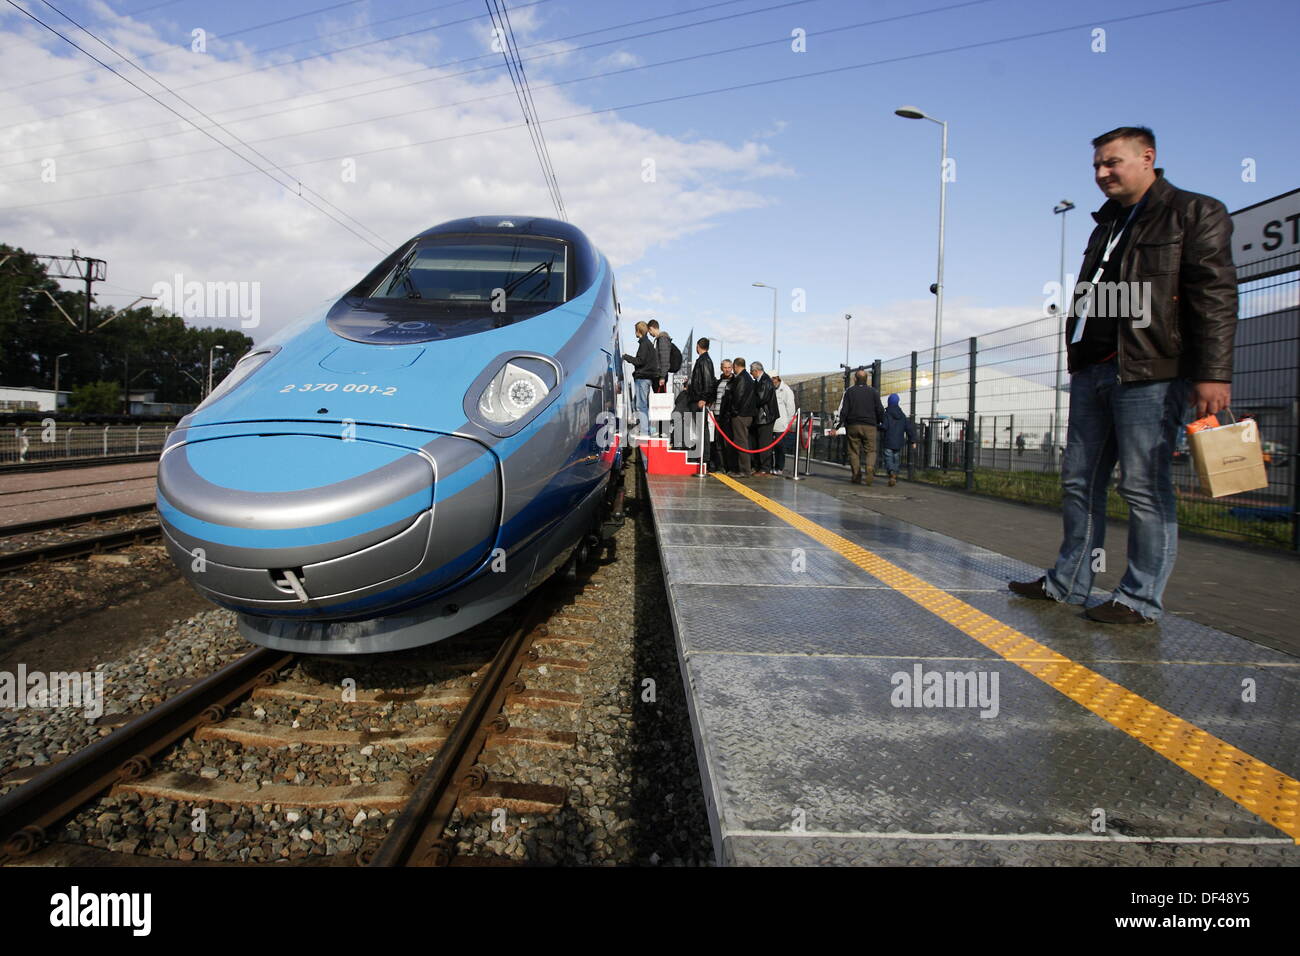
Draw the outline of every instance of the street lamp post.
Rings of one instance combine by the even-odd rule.
[[[220,345],[214,345],[209,351],[208,373],[207,380],[207,389],[205,397],[212,393],[213,385],[213,366],[214,352],[219,350],[224,351],[224,346]]]
[[[777,349],[776,354],[777,358],[775,366],[775,373],[778,377],[780,374],[780,370],[781,350]]]
[[[1076,206],[1071,201],[1063,199],[1059,204],[1053,207],[1053,213],[1061,215],[1060,288],[1058,309],[1059,317],[1059,330],[1057,341],[1054,411],[1052,426],[1052,445],[1048,458],[1049,465],[1055,462],[1057,449],[1060,445],[1061,399],[1062,383],[1062,356],[1065,350],[1065,332],[1068,309],[1065,279],[1066,214]]]
[[[845,361],[843,364],[845,380],[845,389],[849,388],[850,370],[849,360],[850,352],[850,344],[851,314],[846,313],[844,317],[846,321],[846,346]]]
[[[931,423],[937,418],[937,399],[939,375],[939,358],[942,318],[944,282],[944,249],[946,206],[946,174],[948,131],[948,124],[926,114],[915,106],[904,106],[895,110],[896,115],[910,119],[925,119],[938,124],[942,127],[940,181],[939,232],[937,266],[937,281],[932,290],[936,296],[934,351],[932,369]]]
[[[772,339],[772,363],[775,368],[776,362],[776,344],[777,318],[777,309],[778,289],[761,282],[753,282],[752,286],[770,289],[773,293],[773,316]]]
[[[55,411],[57,411],[59,406],[60,367],[61,358],[69,357],[70,353],[60,353],[56,358],[56,362],[54,378],[54,391]]]

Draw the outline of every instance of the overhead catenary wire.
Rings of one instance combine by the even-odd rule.
[[[508,35],[504,14],[496,0],[484,0],[494,27],[493,35],[494,43],[500,46],[532,146],[539,162],[551,201],[559,218],[565,220],[563,202],[545,142],[541,135],[540,123],[534,112],[531,99],[526,90],[526,83],[512,40]]]
[[[527,78],[523,60],[520,58],[512,25],[509,18],[509,11],[505,0],[493,0],[498,3],[506,24],[509,42],[515,58],[517,71],[523,83],[523,88],[534,118],[537,134],[542,144],[543,154],[550,169],[550,174],[560,206],[561,219],[567,220],[567,210],[563,202],[558,179],[543,127],[533,97],[531,84]]]
[[[193,123],[191,119],[106,63],[64,34],[12,0],[6,0],[10,5],[54,34],[183,120]],[[380,251],[387,253],[391,248],[391,243],[340,209],[339,212],[382,241],[382,245],[376,243],[302,194],[302,184],[296,181],[299,188],[296,195],[305,202],[360,239]],[[179,100],[202,115],[202,111],[173,92],[169,88],[87,29],[68,16],[47,0],[41,0],[44,4],[121,58]],[[249,158],[214,136],[208,129],[200,129],[203,133],[259,172],[265,175],[278,185],[293,192],[292,186],[276,178],[269,170],[259,166]],[[242,144],[270,163],[270,159],[246,144]],[[323,197],[318,197],[334,210],[338,208]],[[271,164],[288,176],[287,170]],[[242,143],[238,136],[222,130]],[[220,128],[209,116],[209,121]]]
[[[576,83],[671,65],[788,42],[789,37],[783,33],[775,38],[648,63],[608,70],[541,85],[538,89],[552,89]],[[495,93],[414,109],[409,108],[384,115],[288,132],[250,141],[260,143],[336,130],[358,125],[408,117],[417,113],[447,109],[514,95],[513,90],[505,93]],[[348,100],[479,72],[494,67],[488,66],[360,94],[354,94],[303,107],[290,107],[226,121],[236,124],[333,104]],[[993,0],[963,0],[958,3],[809,32],[808,37],[829,35],[905,19],[993,2]],[[164,161],[211,152],[216,147],[207,147],[163,156],[151,156],[73,172],[98,172],[146,163]],[[58,159],[172,138],[174,134],[164,134],[60,153]],[[33,160],[23,159],[0,164],[0,170],[29,165]],[[547,53],[523,59],[527,61],[547,58],[556,54]],[[25,148],[31,150],[60,145],[56,143]],[[587,47],[578,47],[564,52],[579,52]]]
[[[282,102],[304,99],[343,89],[353,89],[358,86],[420,73],[425,73],[465,63],[488,59],[496,60],[494,53],[452,60],[434,67],[424,67],[381,76],[370,80],[353,81],[333,87],[327,87],[270,100],[260,99],[254,103],[212,112],[216,115],[222,115]],[[466,70],[368,91],[351,93],[347,95],[319,102],[256,114],[250,117],[243,117],[226,120],[227,123],[239,123],[267,117],[319,108],[354,99],[361,98],[438,82],[489,70],[495,68],[494,63],[470,70]],[[681,11],[626,22],[566,36],[539,41],[524,45],[524,49],[564,42],[582,37],[685,15],[745,1],[746,0],[718,0],[720,1]],[[18,147],[12,151],[23,150],[49,149],[96,138],[169,126],[172,121],[161,121],[113,131],[109,133],[99,133]],[[656,30],[578,47],[561,49],[550,53],[540,54],[524,58],[529,62],[550,57],[579,52],[595,47],[624,42],[667,32],[664,30]],[[75,155],[89,152],[152,141],[163,138],[170,138],[172,134],[168,133],[153,137],[143,137],[121,143],[110,144],[74,151],[65,152],[60,156]],[[936,8],[940,11],[957,7],[992,2],[994,0],[965,0],[965,2],[954,4],[949,7]],[[667,30],[677,30],[714,22],[722,18],[678,25]],[[636,66],[601,74],[597,74],[593,77],[606,76],[643,68]],[[907,18],[918,14],[912,13],[884,19],[884,20]],[[783,37],[773,41],[763,41],[763,44],[788,41],[788,37]],[[51,121],[60,117],[48,117],[40,121]],[[5,168],[9,165],[19,165],[28,161],[22,161],[15,164],[7,164],[1,168]],[[504,94],[491,94],[490,99]],[[736,17],[750,15],[747,13],[736,15]],[[561,84],[548,84],[544,88]],[[747,49],[748,46],[731,49]],[[680,62],[679,59],[665,62]],[[477,102],[477,99],[463,102]],[[810,2],[810,0],[800,0],[800,2]],[[882,20],[869,23],[886,22]],[[936,11],[920,11],[926,13]]]
[[[309,54],[282,62],[267,64],[240,72],[198,81],[177,87],[176,90],[187,90],[210,84],[224,82],[246,76],[296,65],[313,60],[430,32],[483,19],[485,14],[476,15],[370,40],[330,50]],[[89,109],[99,109],[136,102],[139,97],[128,97]],[[36,106],[59,99],[72,98],[80,94],[61,94],[29,105]],[[85,108],[65,112],[45,119],[60,118],[86,112]],[[523,6],[536,6],[553,0],[532,0]],[[15,108],[26,108],[29,104],[23,104]]]
[[[206,85],[225,82],[255,73],[298,64],[307,60],[351,51],[359,48],[387,42],[461,23],[484,18],[487,14],[481,14],[474,17],[374,40],[275,64],[270,64],[242,72],[219,77],[215,77],[176,87],[177,90],[186,90]],[[805,4],[820,2],[824,0],[787,0],[781,3],[748,11],[655,30],[627,37],[616,38],[580,48],[587,49],[713,23],[726,21]],[[137,102],[138,96],[92,106],[79,108],[40,118],[43,123],[91,111]],[[433,68],[422,67],[411,72],[422,72],[487,59],[495,60],[495,52],[452,61]],[[619,26],[592,30],[531,44],[527,47],[558,43],[584,36],[619,28]],[[646,22],[682,15],[681,11],[643,19],[632,23]],[[529,3],[518,5],[516,9],[525,9],[551,0],[534,0]],[[707,5],[698,9],[727,5],[740,0],[722,0],[722,2]],[[26,125],[34,121],[29,119],[9,124],[9,128]],[[559,50],[546,56],[555,56],[576,52],[575,50]],[[493,67],[489,66],[466,72],[479,72]],[[346,84],[332,89],[344,88],[354,84]],[[24,104],[14,108],[25,108]]]
[[[1123,16],[1092,20],[1061,27],[947,47],[786,76],[760,80],[572,113],[547,119],[545,123],[557,123],[609,113],[687,100],[707,96],[864,69],[1049,36],[1073,31],[1186,11],[1224,3],[1231,0],[1201,0],[1199,2]],[[523,128],[523,122],[499,126],[440,137],[284,164],[288,169],[415,148]],[[130,195],[166,188],[195,185],[248,175],[237,172],[92,195],[51,200],[0,208],[1,213],[59,204]]]
[[[213,113],[222,116],[227,113],[233,113],[277,103],[310,98],[338,90],[351,90],[357,86],[362,86],[419,73],[428,73],[441,69],[479,60],[495,59],[494,53],[485,53],[479,56],[463,57],[459,60],[451,60],[436,66],[422,66],[418,69],[386,74],[372,79],[364,79],[342,83],[338,86],[328,86],[305,92],[272,100],[262,99],[237,107],[232,107],[225,109],[214,109]],[[491,64],[477,69],[445,74],[409,83],[383,87],[382,90],[370,90],[342,96],[337,96],[333,99],[282,109],[249,117],[242,117],[225,122],[245,122],[267,116],[280,116],[284,113],[296,112],[307,109],[314,109],[349,100],[363,98],[363,96],[375,96],[396,90],[407,90],[412,87],[433,83],[491,69]],[[586,30],[581,33],[544,40],[539,40],[535,43],[525,44],[524,49],[548,46],[552,43],[562,43],[585,36],[604,33],[613,30],[620,30],[630,26],[637,26],[658,20],[670,20],[674,17],[680,17],[718,7],[730,7],[734,4],[745,3],[746,0],[718,0],[718,2],[669,13],[661,13],[656,16],[618,23],[613,26],[604,26],[594,30]],[[93,133],[77,137],[61,139],[43,143],[33,143],[29,146],[17,147],[9,151],[26,150],[45,150],[74,143],[81,143],[88,139],[98,139],[124,133],[135,133],[140,130],[159,129],[160,126],[170,126],[169,120],[136,126],[128,126],[120,130],[114,130],[110,133]],[[645,34],[634,34],[583,47],[569,48],[536,56],[525,57],[529,61],[583,51],[593,46],[607,46],[607,43],[621,43],[651,35],[663,33],[661,29]],[[146,143],[161,137],[144,137],[137,139],[130,139],[123,143],[111,143],[76,152],[91,152],[97,150],[110,150],[118,146],[130,146],[135,143]],[[694,23],[684,23],[670,29],[677,30],[687,29],[700,23],[713,21],[698,21]],[[992,3],[992,0],[970,0],[970,3]],[[52,121],[59,117],[45,117],[42,121]],[[966,7],[966,2],[956,7]],[[736,14],[736,16],[748,16],[748,14]],[[295,40],[296,44],[304,40]]]
[[[356,26],[247,51],[249,55],[258,55],[305,42],[318,42],[346,33],[350,33],[403,19],[425,15],[449,7],[462,5],[473,0],[453,0],[453,2],[438,5],[402,15],[369,22],[362,26]],[[226,40],[305,18],[366,2],[368,0],[343,0],[336,3],[231,31],[209,32],[207,41]],[[95,72],[93,68],[33,80],[13,86],[0,89],[1,93],[88,75]],[[175,51],[171,47],[136,57],[140,61],[146,61]],[[52,96],[33,105],[69,97],[76,94],[66,93]]]

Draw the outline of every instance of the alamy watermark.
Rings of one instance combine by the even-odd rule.
[[[1123,281],[1079,282],[1075,284],[1072,298],[1075,305],[1074,312],[1092,318],[1132,319],[1134,328],[1147,328],[1151,323],[1152,282],[1131,280]],[[1063,289],[1069,289],[1074,277],[1068,276],[1064,287],[1057,281],[1048,281],[1042,287],[1044,316],[1056,316],[1061,306]]]
[[[898,671],[891,675],[891,683],[894,687],[890,697],[891,705],[896,708],[980,708],[980,718],[995,718],[999,712],[999,673],[995,671],[926,671],[919,662],[909,671]]]
[[[16,672],[0,671],[0,708],[13,709],[49,709],[57,707],[80,707],[89,721],[104,715],[104,675],[103,671],[73,672],[61,672],[28,671],[25,664],[19,664]]]
[[[153,284],[151,291],[157,300],[152,307],[159,315],[175,315],[187,318],[215,319],[220,318],[238,318],[242,328],[254,328],[260,326],[260,281],[199,282],[195,280],[185,281],[184,276],[178,272],[170,282],[160,281]]]

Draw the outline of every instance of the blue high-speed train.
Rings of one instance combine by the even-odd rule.
[[[427,230],[401,246],[334,304],[255,347],[169,438],[159,463],[157,505],[170,554],[202,595],[238,613],[241,632],[255,644],[308,653],[360,653],[401,649],[444,639],[506,609],[559,569],[611,538],[622,519],[624,408],[616,290],[609,263],[579,229],[545,218],[497,216],[456,220]]]

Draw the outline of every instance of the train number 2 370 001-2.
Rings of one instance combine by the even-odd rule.
[[[297,392],[313,392],[317,391],[330,392],[336,391],[390,396],[396,394],[398,386],[383,386],[358,383],[348,383],[340,385],[339,383],[309,383],[307,384],[289,384],[280,389],[280,393]]]

